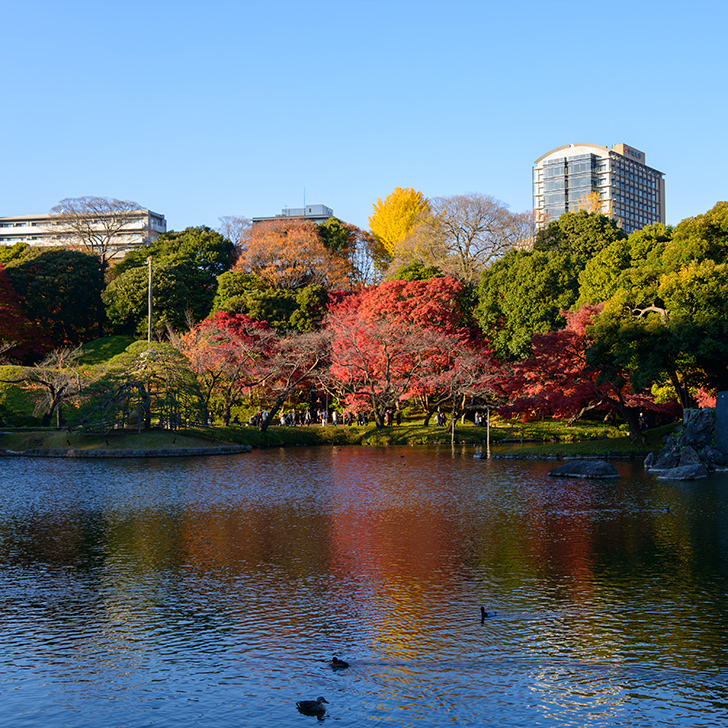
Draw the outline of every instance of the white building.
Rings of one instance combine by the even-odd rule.
[[[251,219],[253,224],[264,221],[278,220],[284,218],[294,218],[308,220],[318,223],[324,222],[333,216],[333,210],[325,205],[318,204],[316,205],[308,205],[302,208],[284,208],[280,214],[268,217],[255,217]]]
[[[9,246],[22,242],[34,246],[54,247],[72,244],[66,233],[59,238],[58,215],[44,214],[0,218],[0,245]],[[107,255],[107,259],[119,259],[132,249],[149,243],[167,231],[167,224],[164,216],[146,209],[123,211],[124,222],[119,231],[115,233]],[[89,220],[89,227],[92,232],[95,226],[101,236],[105,227],[101,221]]]
[[[601,204],[601,212],[619,221],[628,234],[649,224],[665,221],[665,190],[663,173],[646,165],[644,153],[622,143],[609,148],[593,144],[571,144],[554,149],[537,159],[533,171],[533,209],[542,226],[564,213],[577,210],[583,205],[587,195],[598,193]]]

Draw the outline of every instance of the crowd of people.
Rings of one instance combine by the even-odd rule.
[[[365,426],[372,422],[373,418],[370,412],[363,411],[357,412],[346,411],[342,413],[334,409],[329,412],[326,408],[309,408],[305,410],[298,410],[292,409],[279,415],[277,423],[281,426],[310,426],[315,425],[326,426],[330,424],[334,426],[342,425],[347,426]],[[386,426],[401,425],[401,411],[389,409],[385,411],[384,420]],[[268,418],[269,414],[268,410],[263,409],[250,416],[247,423],[249,426],[258,427]],[[437,427],[448,427],[448,416],[438,409],[435,414],[435,422]],[[483,427],[486,423],[486,415],[476,411],[474,417],[474,424]],[[238,425],[242,424],[238,415],[232,419],[232,424]],[[214,416],[210,415],[208,424],[214,424]]]
[[[311,408],[304,410],[298,410],[292,409],[286,412],[281,412],[278,418],[278,424],[282,426],[308,426],[315,425],[326,426],[330,424],[334,426],[342,425],[347,426],[365,426],[372,422],[373,418],[370,412],[356,412],[346,411],[341,413],[335,409],[330,411],[324,408],[318,409]],[[266,420],[269,414],[267,410],[260,410],[248,418],[248,425],[258,427]],[[385,412],[385,422],[387,426],[391,426],[396,422],[397,426],[401,424],[401,413],[390,409]],[[237,416],[233,420],[233,424],[241,424]]]

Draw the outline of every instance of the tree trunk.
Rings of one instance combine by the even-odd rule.
[[[676,372],[674,371],[669,371],[669,377],[674,389],[679,402],[683,410],[691,408],[694,404],[685,385],[681,383]]]
[[[451,408],[451,418],[450,422],[451,428],[451,446],[455,447],[454,446],[455,442],[455,432],[456,410],[456,396],[454,393],[452,397]]]

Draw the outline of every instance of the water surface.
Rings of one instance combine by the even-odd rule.
[[[550,464],[473,460],[473,449],[389,448],[294,448],[198,459],[106,460],[2,459],[0,472],[0,724],[10,726],[121,728],[141,726],[305,726],[318,721],[296,712],[295,701],[324,695],[330,704],[326,719],[355,727],[378,723],[401,726],[479,725],[520,726],[719,726],[728,722],[728,530],[728,477],[690,483],[659,483],[633,464],[621,463],[618,482],[548,479]],[[352,665],[337,673],[327,665],[335,653]],[[481,625],[480,604],[498,613]]]

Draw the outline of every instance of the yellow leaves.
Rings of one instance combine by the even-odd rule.
[[[600,193],[595,190],[579,197],[577,204],[577,210],[584,210],[588,213],[595,214],[604,214],[611,218],[612,214],[612,201],[608,200],[603,202]]]
[[[421,214],[429,212],[429,203],[422,193],[411,188],[404,188],[398,187],[383,200],[379,199],[373,207],[374,212],[369,218],[370,229],[373,235],[390,256],[394,256],[396,244],[404,240],[413,228]]]

